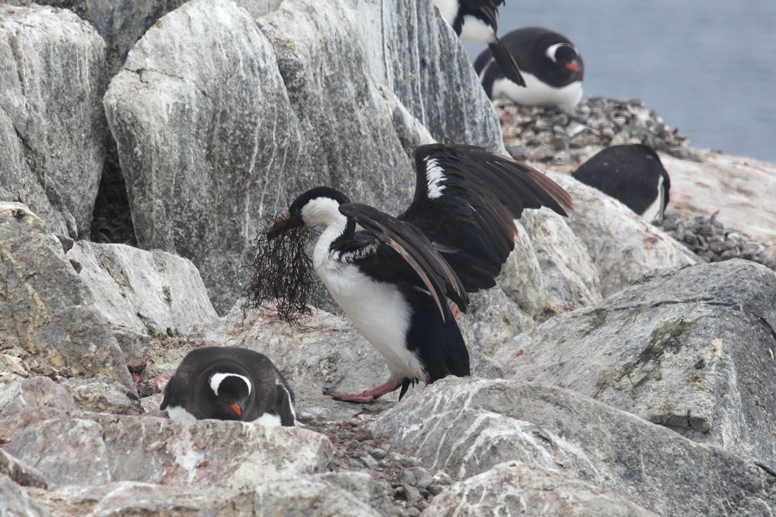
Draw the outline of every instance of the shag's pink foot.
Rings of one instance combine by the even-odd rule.
[[[365,391],[359,394],[346,394],[338,392],[330,388],[325,388],[323,391],[324,394],[330,396],[335,400],[355,403],[366,404],[370,403],[386,394],[396,390],[401,386],[391,378],[383,384]]]
[[[450,303],[450,309],[453,316],[457,324],[460,326],[462,313],[461,312],[458,306],[454,303]]]

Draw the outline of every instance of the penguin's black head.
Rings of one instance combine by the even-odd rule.
[[[548,52],[548,57],[554,62],[568,71],[572,74],[578,74],[581,76],[584,72],[584,64],[581,56],[576,48],[571,43],[559,43],[549,47]]]
[[[206,379],[208,385],[205,389],[209,417],[224,420],[242,420],[248,406],[253,387],[251,381],[247,376],[235,373],[215,372]]]

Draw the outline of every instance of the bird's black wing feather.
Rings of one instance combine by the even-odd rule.
[[[427,289],[434,299],[445,320],[450,314],[445,298],[450,298],[464,312],[468,303],[468,297],[465,289],[455,272],[420,230],[411,224],[397,219],[374,208],[364,205],[352,203],[346,203],[339,206],[340,212],[354,220],[365,229],[356,240],[357,248],[350,247],[349,251],[342,251],[344,259],[356,263],[374,277],[386,281],[407,281],[411,284]],[[368,239],[371,234],[377,242],[370,243]]]
[[[478,147],[458,145],[431,144],[418,147],[415,152],[417,181],[415,195],[410,207],[397,218],[410,223],[420,229],[432,242],[444,258],[453,268],[469,293],[493,286],[503,264],[514,247],[515,226],[513,220],[520,217],[524,209],[548,207],[565,217],[564,207],[571,209],[573,204],[567,192],[549,178],[534,169],[504,156],[497,155]]]

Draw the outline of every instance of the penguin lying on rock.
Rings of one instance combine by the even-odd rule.
[[[294,394],[285,380],[269,358],[262,354],[249,349],[233,347],[207,347],[193,350],[185,357],[166,387],[160,410],[166,410],[170,418],[187,420],[206,419],[237,420],[275,426],[295,426]]]

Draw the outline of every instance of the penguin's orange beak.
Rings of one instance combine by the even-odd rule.
[[[577,73],[579,70],[578,62],[574,61],[573,61],[566,64],[565,67],[571,71]]]
[[[231,405],[230,403],[230,408],[239,416],[243,415],[242,414],[242,410],[238,404],[234,403],[232,403]]]

